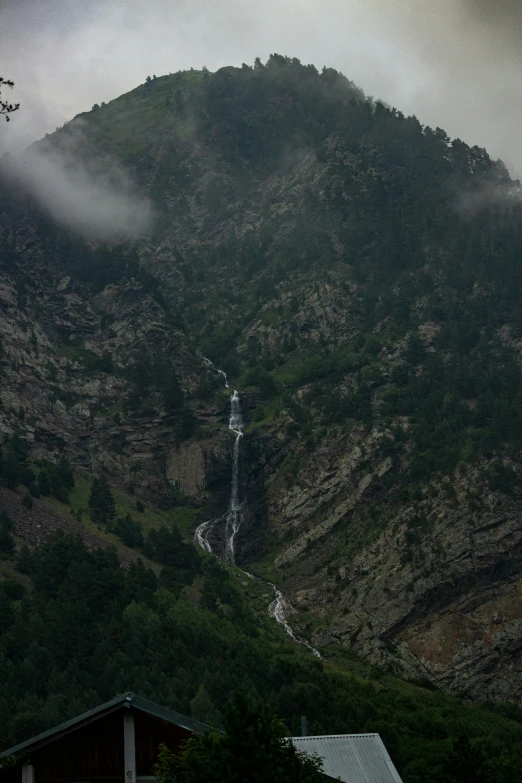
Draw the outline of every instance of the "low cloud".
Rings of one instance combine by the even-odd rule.
[[[485,146],[492,155],[501,157],[519,177],[522,172],[522,136],[520,132],[520,107],[522,103],[522,0],[287,0],[190,0],[59,0],[2,0],[2,54],[6,76],[16,81],[12,97],[23,106],[0,131],[0,150],[16,151],[97,102],[108,101],[142,83],[148,74],[159,75],[205,64],[212,71],[222,66],[253,62],[255,55],[266,61],[271,52],[295,56],[306,62],[338,68],[369,94],[399,108],[404,114],[415,113],[422,123],[442,128],[472,145]]]
[[[457,204],[457,211],[464,215],[474,215],[488,209],[495,207],[501,207],[507,209],[516,205],[520,205],[522,201],[522,192],[521,187],[518,181],[512,182],[503,182],[483,181],[473,189],[462,190],[458,195]]]
[[[121,240],[138,238],[152,226],[153,210],[148,198],[139,194],[129,177],[116,162],[89,152],[78,126],[70,137],[62,137],[60,146],[42,143],[34,145],[19,156],[3,156],[0,166],[1,172],[18,187],[22,187],[36,199],[40,207],[57,222],[90,239],[104,240],[115,239]]]

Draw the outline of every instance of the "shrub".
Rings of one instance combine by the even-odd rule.
[[[91,519],[95,522],[100,522],[105,524],[115,516],[115,502],[109,485],[106,477],[102,475],[101,477],[93,479],[88,504],[91,511]]]
[[[38,472],[38,484],[39,490],[41,495],[45,496],[49,496],[51,493],[51,482],[50,478],[49,473],[44,467]]]
[[[7,520],[0,518],[0,559],[7,559],[11,557],[15,549],[15,542],[12,533],[12,524],[7,516]]]
[[[142,527],[140,523],[132,519],[129,513],[125,515],[127,516],[118,518],[115,525],[114,530],[116,534],[125,545],[131,548],[135,548],[143,546],[144,541]]]
[[[32,553],[28,546],[24,543],[21,548],[18,554],[16,561],[16,567],[19,572],[26,574],[30,574],[33,568],[34,562],[34,558]]]

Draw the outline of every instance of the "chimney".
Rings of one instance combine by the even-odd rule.
[[[301,716],[301,734],[302,738],[307,736],[307,720],[306,716]]]

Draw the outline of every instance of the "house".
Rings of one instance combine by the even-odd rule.
[[[203,734],[209,727],[131,693],[119,697],[13,747],[3,752],[0,756],[16,756],[17,765],[2,772],[1,783],[103,783],[137,783],[154,780],[154,767],[159,747],[162,743],[175,753],[183,742],[195,734]],[[402,783],[400,778],[378,734],[307,736],[288,738],[297,749],[321,758],[326,779],[340,780],[344,783]],[[307,732],[304,718],[303,733]]]
[[[321,757],[323,764],[323,771],[328,779],[340,780],[344,783],[403,783],[379,735],[375,733],[357,734],[291,737],[291,742],[297,750],[304,751],[307,755]]]
[[[14,756],[18,759],[16,767],[7,769],[2,775],[2,783],[72,783],[76,781],[128,783],[153,780],[153,769],[160,744],[164,744],[174,752],[181,743],[195,734],[201,734],[209,727],[134,694],[125,694],[3,752],[2,756]]]

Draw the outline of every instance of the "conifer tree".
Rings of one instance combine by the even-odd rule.
[[[50,477],[48,472],[44,467],[39,471],[38,478],[38,485],[41,495],[46,496],[51,495],[51,482]]]
[[[91,519],[95,522],[100,522],[105,524],[114,517],[116,508],[114,499],[106,477],[103,474],[101,477],[93,479],[88,504],[91,511]]]
[[[0,558],[9,558],[13,554],[15,547],[15,542],[8,524],[4,520],[0,524]]]
[[[182,407],[183,403],[184,395],[175,372],[172,371],[167,381],[164,397],[164,405],[167,412],[171,412]]]
[[[58,463],[56,470],[56,477],[60,484],[60,486],[68,490],[74,489],[75,483],[73,470],[65,454],[62,454]]]
[[[16,567],[19,572],[26,574],[30,574],[33,568],[34,560],[33,554],[25,542],[21,548],[16,559]]]
[[[225,708],[224,723],[225,732],[209,732],[202,736],[189,740],[178,755],[173,757],[164,746],[160,751],[155,771],[156,779],[161,783],[234,783],[238,781],[245,783],[318,783],[324,779],[321,773],[321,762],[297,751],[285,737],[282,723],[274,717],[269,708],[255,704],[243,694],[237,694]]]
[[[11,450],[9,450],[3,463],[2,468],[2,479],[6,482],[7,486],[13,489],[22,482],[22,472],[20,464],[15,455]]]

